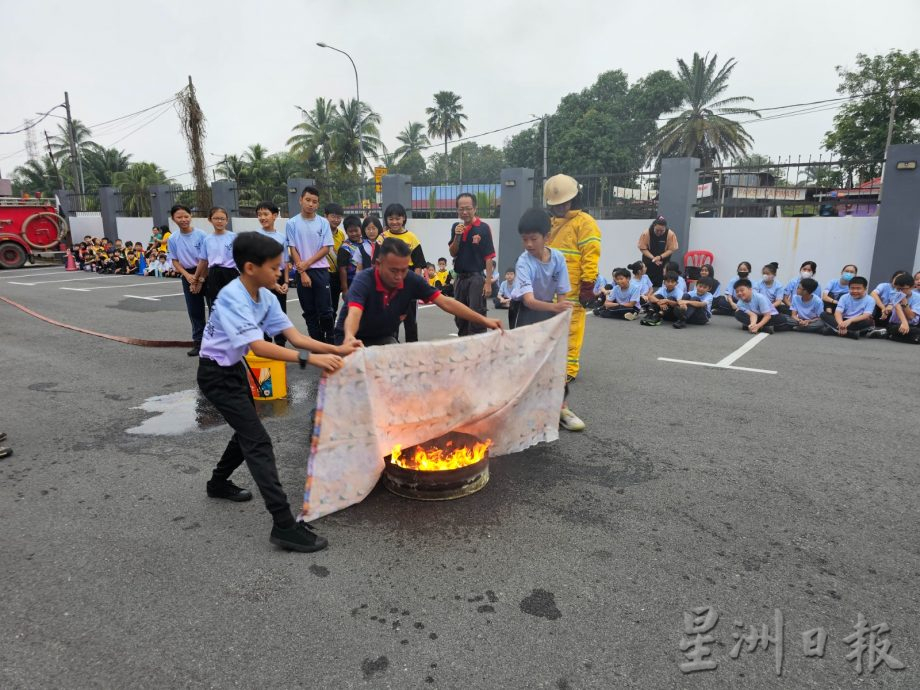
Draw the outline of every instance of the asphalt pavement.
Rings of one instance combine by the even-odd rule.
[[[270,519],[259,500],[235,505],[206,498],[204,484],[231,432],[194,394],[196,362],[182,350],[134,347],[51,326],[1,302],[0,424],[16,454],[0,462],[0,687],[611,688],[920,687],[920,516],[918,490],[920,348],[895,343],[786,333],[767,336],[733,364],[762,372],[662,361],[658,357],[715,364],[752,340],[729,317],[683,331],[589,317],[580,378],[571,386],[570,405],[588,424],[587,431],[492,462],[491,481],[479,494],[446,503],[413,502],[378,489],[364,502],[314,523],[331,547],[313,556],[280,551],[268,542]],[[187,341],[189,327],[178,281],[68,273],[46,268],[0,272],[0,294],[58,321],[116,335]],[[280,476],[294,506],[302,495],[317,374],[288,369],[292,400],[265,408],[265,425],[275,442]],[[860,676],[847,641],[861,613],[878,647],[892,643],[873,673],[867,648]],[[681,643],[708,645],[717,668],[683,674]],[[451,337],[451,318],[432,307],[419,312],[422,339]],[[777,609],[783,614],[782,676],[776,676],[776,642],[749,652],[761,631],[775,638]],[[806,656],[802,633],[820,628],[827,634],[822,656]],[[698,614],[700,638],[684,630],[702,606],[719,614],[714,628]],[[736,636],[748,636],[758,634],[735,656]],[[295,326],[304,327],[294,297],[289,303]],[[255,489],[243,467],[236,481]]]

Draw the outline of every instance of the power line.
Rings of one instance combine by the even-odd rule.
[[[63,104],[58,104],[42,114],[38,119],[29,121],[29,124],[21,128],[16,130],[0,132],[0,135],[11,135],[21,133],[31,129],[35,127],[50,115],[50,113],[59,108],[64,107]]]
[[[135,133],[151,124],[158,119],[168,111],[170,110],[168,103],[161,111],[150,118],[136,128],[126,134],[118,139],[109,143],[109,146],[113,146],[118,143],[129,137]]]
[[[90,125],[87,126],[92,129],[130,118],[156,108],[163,105],[174,102],[177,98],[174,96],[161,102],[138,111],[102,122]]]
[[[543,119],[541,118],[536,118],[517,123],[500,128],[456,139],[450,140],[453,143],[457,143],[468,140],[473,139],[514,128],[540,121]],[[440,146],[444,143],[439,144],[432,144],[425,146],[419,147],[419,150],[423,150]]]

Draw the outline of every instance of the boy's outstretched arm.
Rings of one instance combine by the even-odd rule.
[[[503,330],[500,320],[494,319],[490,319],[474,311],[468,307],[453,299],[442,294],[437,297],[434,302],[438,307],[444,311],[460,318],[485,327],[485,328]]]
[[[299,362],[299,351],[279,346],[261,339],[248,344],[250,348],[256,356],[288,362]],[[341,369],[344,364],[342,357],[337,354],[316,354],[310,353],[307,363],[331,374]],[[289,332],[293,332],[294,336],[300,335],[294,328],[284,330],[284,335],[293,343]],[[334,347],[301,336],[301,341],[309,341],[330,348]]]

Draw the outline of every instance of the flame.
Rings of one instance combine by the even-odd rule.
[[[457,469],[480,462],[485,456],[488,449],[492,444],[491,438],[483,442],[475,442],[471,448],[466,447],[452,448],[453,442],[449,441],[445,444],[445,448],[435,447],[424,448],[420,446],[415,449],[414,455],[410,458],[402,455],[402,449],[400,445],[394,445],[391,455],[391,462],[395,465],[407,469],[422,471],[441,471]]]

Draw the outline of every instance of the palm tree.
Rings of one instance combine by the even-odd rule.
[[[338,115],[333,126],[332,147],[334,151],[334,161],[343,169],[358,173],[370,157],[375,157],[382,144],[379,134],[380,115],[374,112],[366,103],[351,99],[348,101],[340,100],[338,106]]]
[[[428,135],[444,139],[445,180],[448,179],[447,149],[449,140],[462,135],[466,129],[464,122],[468,117],[462,112],[463,107],[460,103],[460,96],[450,91],[441,91],[434,94],[435,106],[426,108],[428,131]]]
[[[288,139],[287,143],[292,153],[304,160],[310,158],[314,153],[319,154],[327,179],[329,175],[329,164],[332,158],[332,139],[335,121],[338,117],[338,112],[331,99],[318,97],[312,110],[308,111],[297,106],[303,117],[303,121],[291,128],[296,134]]]
[[[217,174],[221,175],[225,178],[236,182],[238,187],[243,186],[244,181],[247,179],[248,167],[242,156],[230,155],[224,156],[224,160],[219,163],[216,167]]]
[[[59,174],[59,170],[47,154],[39,160],[31,159],[13,171],[14,179],[14,187],[22,193],[48,195],[53,195],[56,189],[67,188],[65,182]]]
[[[648,155],[648,162],[654,162],[664,157],[698,157],[703,168],[707,168],[724,159],[741,156],[754,141],[738,121],[724,117],[728,115],[742,115],[759,118],[760,114],[755,110],[738,106],[739,103],[753,101],[750,97],[719,98],[728,89],[728,80],[736,64],[734,58],[728,59],[717,72],[717,54],[711,58],[694,53],[691,67],[683,59],[678,60],[678,75],[683,91],[683,111],[660,128]]]
[[[398,160],[401,160],[410,154],[418,152],[419,153],[425,148],[430,146],[430,141],[427,135],[423,132],[424,124],[419,122],[409,122],[406,128],[396,136],[401,145],[394,152]]]
[[[78,151],[81,155],[85,152],[97,146],[91,139],[91,130],[84,124],[80,120],[74,119],[73,124],[74,136],[72,137],[65,123],[58,123],[58,134],[50,138],[52,148],[56,156],[65,156],[69,158],[71,138],[73,138],[75,144]]]
[[[88,186],[93,187],[110,186],[114,184],[114,174],[126,171],[130,165],[131,155],[119,149],[97,147],[87,151],[84,155],[85,178]]]
[[[150,185],[168,183],[169,181],[164,171],[154,163],[144,162],[138,162],[130,165],[127,170],[115,173],[114,182],[121,192],[124,211],[138,217],[151,216],[151,201],[149,191]]]

